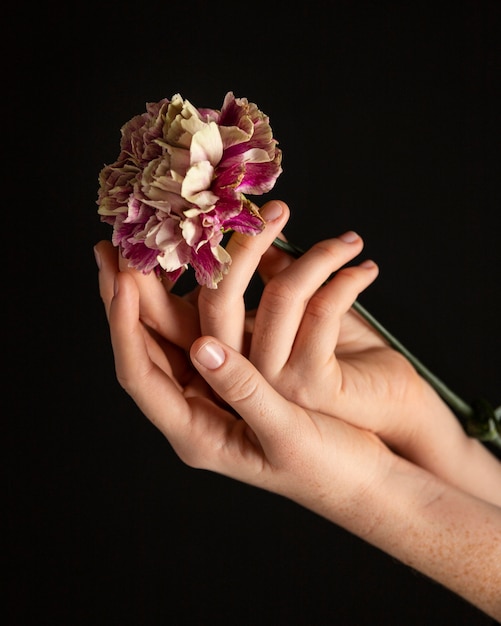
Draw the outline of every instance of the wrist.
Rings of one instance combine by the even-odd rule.
[[[482,443],[470,437],[463,428],[459,420],[434,389],[422,378],[418,379],[413,388],[415,394],[408,406],[414,407],[396,422],[405,424],[398,439],[386,439],[387,443],[396,453],[451,484],[473,495],[497,504],[501,504],[501,495],[498,490],[501,479],[501,463]]]

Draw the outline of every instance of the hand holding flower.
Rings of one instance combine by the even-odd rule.
[[[258,195],[270,190],[281,172],[281,154],[266,117],[255,105],[228,92],[221,110],[197,109],[178,95],[147,106],[147,111],[123,126],[120,157],[101,171],[98,201],[100,218],[113,226],[112,245],[103,241],[95,248],[100,264],[100,289],[109,320],[118,380],[153,423],[163,432],[181,458],[189,465],[209,469],[290,498],[342,526],[460,594],[493,617],[501,619],[499,597],[501,544],[497,540],[501,515],[499,491],[501,464],[478,441],[468,438],[443,399],[459,413],[469,434],[501,445],[501,406],[494,411],[486,401],[469,407],[430,372],[355,300],[378,274],[374,263],[347,266],[362,251],[362,240],[353,233],[318,243],[306,253],[277,238],[288,217],[288,207],[277,201],[264,206],[262,215],[244,194]],[[244,295],[257,266],[265,286],[257,311],[245,312]],[[190,264],[200,286],[185,296],[174,295],[170,288]],[[224,233],[234,231],[226,247],[221,246]]]
[[[197,283],[215,290],[233,260],[227,249],[220,245],[225,232],[232,230],[239,233],[256,234],[263,229],[264,221],[256,207],[244,194],[258,195],[271,190],[281,172],[282,155],[272,134],[268,117],[245,98],[236,98],[228,91],[221,110],[197,108],[177,94],[171,99],[148,104],[146,113],[134,117],[122,127],[121,151],[117,160],[100,171],[97,203],[102,220],[113,226],[112,244],[120,247],[122,257],[128,259],[128,266],[149,274],[152,270],[174,282],[190,264],[194,269]],[[501,406],[494,410],[487,400],[480,398],[469,405],[453,392],[355,300],[352,307],[396,350],[404,355],[417,371],[460,417],[464,427],[471,436],[501,445]],[[297,257],[303,253],[294,246],[275,238],[274,244]],[[156,318],[147,298],[141,298],[143,316]],[[210,313],[206,310],[203,317],[210,326]],[[207,297],[208,307],[214,298]]]

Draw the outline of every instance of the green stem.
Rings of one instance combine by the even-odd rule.
[[[366,321],[386,340],[389,345],[406,357],[420,375],[428,382],[456,414],[469,434],[483,441],[488,441],[501,448],[501,406],[494,410],[487,401],[480,399],[475,402],[473,406],[463,400],[449,388],[418,359],[371,314],[356,300],[351,307]],[[304,251],[293,244],[275,238],[273,245],[289,254],[295,258],[301,257]]]

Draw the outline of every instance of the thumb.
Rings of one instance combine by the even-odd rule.
[[[193,364],[215,392],[238,413],[253,430],[263,447],[290,437],[285,434],[290,432],[295,420],[299,418],[298,408],[283,397],[267,382],[251,362],[234,349],[210,336],[204,336],[197,339],[192,345],[190,354]]]

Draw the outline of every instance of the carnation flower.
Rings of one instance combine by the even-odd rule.
[[[262,231],[264,223],[256,207],[244,194],[259,195],[271,190],[282,170],[281,165],[282,154],[273,136],[268,117],[245,98],[235,98],[232,92],[227,92],[221,110],[197,108],[179,95],[146,105],[146,112],[133,118],[122,127],[120,153],[116,161],[104,167],[99,174],[98,212],[102,220],[113,227],[112,240],[132,267],[146,273],[164,270],[169,279],[175,281],[190,264],[194,269],[197,283],[214,289],[230,267],[231,257],[220,244],[225,232],[231,230],[253,235]]]

